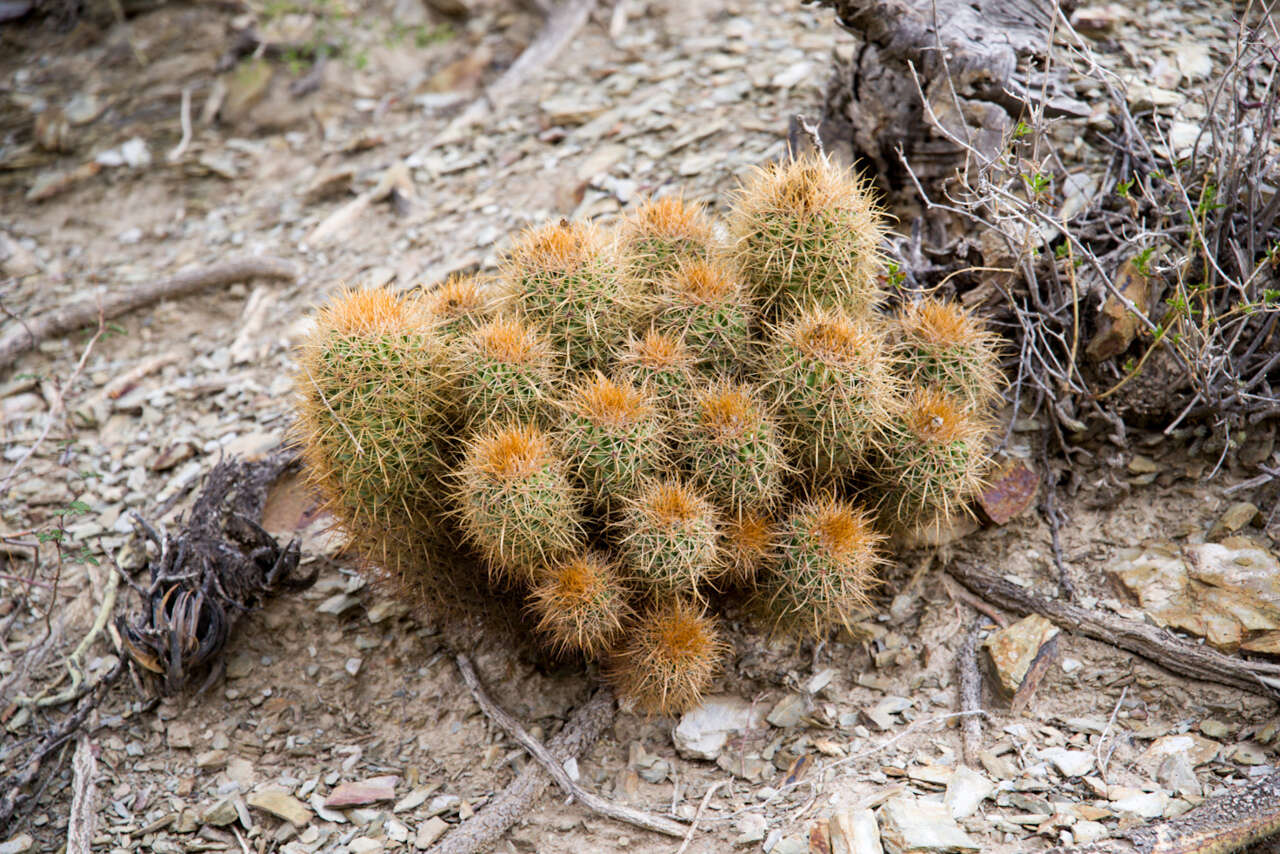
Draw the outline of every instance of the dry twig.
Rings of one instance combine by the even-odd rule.
[[[544,745],[527,732],[515,719],[497,705],[485,694],[469,658],[463,654],[458,654],[455,659],[463,679],[482,711],[535,758],[568,796],[576,799],[584,806],[600,815],[647,830],[682,839],[689,828],[677,822],[614,803],[581,788],[568,774],[561,763],[554,758]]]
[[[1280,700],[1280,664],[1245,660],[1225,655],[1207,647],[1185,641],[1157,627],[1120,618],[1065,602],[1042,598],[1006,579],[958,561],[952,561],[946,569],[953,578],[976,594],[1003,608],[1021,614],[1038,613],[1064,628],[1142,656],[1157,665],[1177,674],[1233,687],[1274,700]]]
[[[977,643],[980,629],[979,621],[975,618],[971,623],[957,657],[958,687],[960,698],[960,711],[967,714],[962,720],[962,750],[965,763],[974,768],[979,763],[982,741],[981,719],[982,715],[981,698],[981,679],[977,658]]]
[[[66,854],[91,854],[95,814],[95,786],[96,762],[89,736],[81,734],[78,739],[72,762],[73,773],[72,800],[68,820]]]
[[[186,296],[214,286],[221,286],[257,277],[292,280],[299,278],[299,268],[292,262],[274,256],[244,256],[128,289],[119,289],[105,295],[99,300],[84,300],[53,309],[38,317],[29,320],[0,338],[0,368],[8,367],[20,355],[31,350],[48,338],[69,333],[89,325],[97,318],[110,319],[161,300]]]
[[[490,849],[514,823],[524,817],[530,807],[545,791],[550,781],[539,762],[531,762],[502,792],[495,795],[483,809],[457,826],[444,839],[428,850],[427,854],[476,854]],[[554,761],[561,762],[577,756],[590,747],[613,718],[614,700],[611,691],[599,690],[585,703],[577,709],[562,729],[546,746]]]

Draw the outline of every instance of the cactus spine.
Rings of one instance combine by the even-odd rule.
[[[469,424],[477,425],[498,422],[536,422],[547,416],[556,390],[557,368],[550,343],[537,331],[515,317],[500,317],[489,321],[471,331],[457,343],[454,359],[458,397],[467,411]]]
[[[697,704],[709,684],[727,648],[711,618],[705,615],[702,607],[683,597],[672,597],[657,601],[630,627],[623,644],[612,657],[605,673],[624,701],[648,713],[666,715],[679,713]]]
[[[622,221],[618,229],[619,247],[628,275],[650,291],[667,276],[675,272],[682,263],[707,259],[715,240],[712,225],[702,205],[685,203],[680,197],[665,197],[642,203]]]
[[[681,263],[670,277],[662,281],[656,326],[682,339],[696,356],[700,367],[712,374],[736,373],[748,362],[751,348],[750,326],[754,315],[748,298],[737,277],[722,265],[704,260]]]
[[[547,637],[555,650],[561,654],[576,651],[592,657],[602,654],[617,637],[630,613],[627,601],[627,591],[618,574],[604,554],[596,552],[586,552],[559,561],[540,574],[530,596],[530,608],[538,620],[537,629]]]
[[[847,474],[866,460],[871,449],[882,441],[881,436],[898,389],[883,334],[872,323],[855,321],[842,311],[816,308],[805,311],[772,333],[766,357],[771,386],[789,445],[789,457],[812,477],[820,479]]]
[[[579,369],[604,368],[611,352],[621,344],[640,310],[635,290],[621,276],[613,251],[593,225],[562,222],[548,224],[529,230],[515,243],[504,263],[505,273],[517,292],[522,308],[530,320],[563,344],[570,363]]]
[[[921,388],[928,387],[936,388],[964,401],[971,408],[982,410],[988,408],[998,397],[1002,376],[998,365],[999,339],[983,329],[977,319],[961,305],[929,297],[905,305],[896,314],[897,354],[899,363],[910,385]]]
[[[768,510],[780,497],[786,464],[775,434],[775,427],[753,388],[728,381],[720,381],[694,390],[691,403],[682,418],[679,442],[680,456],[693,481],[718,505],[737,512],[747,507]]]
[[[457,474],[458,514],[464,534],[486,555],[493,575],[506,582],[529,583],[545,565],[579,548],[584,537],[579,494],[570,482],[561,459],[555,454],[547,434],[535,427],[516,424],[491,428],[472,439]]]
[[[864,615],[870,604],[869,592],[875,583],[876,571],[881,560],[878,550],[884,538],[874,530],[871,516],[848,503],[830,496],[823,496],[796,506],[781,527],[778,538],[779,561],[768,576],[765,586],[768,605],[778,628],[819,637],[832,627],[847,627]]]
[[[759,301],[771,315],[786,314],[792,306],[821,305],[844,308],[852,312],[864,312],[881,300],[878,276],[883,266],[877,248],[884,227],[866,182],[822,156],[812,155],[773,164],[754,171],[739,191],[730,218],[736,261]]]
[[[711,503],[698,492],[673,479],[661,479],[647,482],[634,498],[628,500],[618,527],[618,548],[629,574],[649,588],[662,593],[694,594],[700,584],[713,573],[717,554],[718,522]]]
[[[566,458],[572,460],[577,474],[595,505],[607,510],[616,507],[623,497],[634,492],[642,480],[655,474],[665,466],[668,454],[662,423],[646,389],[610,379],[598,373],[570,391],[559,436]]]

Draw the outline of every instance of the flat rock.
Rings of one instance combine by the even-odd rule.
[[[1094,755],[1088,752],[1057,747],[1039,750],[1038,757],[1049,762],[1065,777],[1082,777],[1090,773],[1094,767]]]
[[[1036,614],[1027,617],[993,633],[983,644],[987,662],[1000,690],[1009,697],[1016,694],[1036,658],[1044,647],[1059,634],[1059,629],[1043,616]]]
[[[1145,792],[1122,787],[1114,787],[1110,800],[1112,808],[1118,812],[1128,813],[1145,818],[1156,818],[1163,815],[1169,800],[1168,796],[1162,792]]]
[[[780,700],[767,715],[766,720],[772,725],[779,728],[790,728],[798,725],[804,716],[809,710],[809,698],[798,694],[790,694]]]
[[[677,751],[685,758],[715,760],[725,745],[731,734],[763,727],[763,712],[742,698],[726,695],[707,697],[699,707],[683,715],[671,734]]]
[[[1075,843],[1079,845],[1087,845],[1106,837],[1108,833],[1106,826],[1097,821],[1081,820],[1073,824],[1070,829]]]
[[[874,813],[869,809],[859,809],[834,813],[830,818],[828,823],[831,848],[831,854],[884,854],[878,825]]]
[[[953,818],[957,820],[965,818],[973,814],[984,799],[990,796],[995,789],[995,785],[981,774],[965,766],[960,766],[955,770],[947,784],[943,802],[949,810]]]
[[[24,854],[34,849],[35,842],[32,836],[26,833],[22,833],[9,839],[0,845],[0,854]]]
[[[880,731],[886,731],[894,725],[895,721],[894,716],[911,707],[912,701],[907,698],[891,696],[884,698],[872,706],[862,710],[863,717]]]
[[[1155,740],[1138,758],[1136,763],[1148,776],[1155,777],[1158,770],[1168,757],[1180,753],[1186,754],[1192,769],[1216,759],[1221,749],[1218,743],[1194,733],[1185,733],[1163,736]]]
[[[880,827],[882,843],[890,854],[911,854],[929,852],[949,852],[980,851],[980,846],[964,832],[952,817],[948,808],[941,802],[921,800],[908,796],[901,796],[888,799],[880,809]]]
[[[324,801],[324,806],[329,809],[340,809],[371,804],[382,801],[393,800],[395,796],[395,787],[399,778],[395,775],[385,775],[358,781],[343,783],[337,786]]]
[[[1184,751],[1179,751],[1168,756],[1161,764],[1157,773],[1157,780],[1161,785],[1179,795],[1199,797],[1203,795],[1203,789],[1197,777],[1188,753]]]
[[[227,797],[219,800],[201,814],[201,821],[205,824],[217,827],[223,827],[231,824],[237,820],[239,816],[233,798]]]
[[[426,820],[419,825],[414,840],[415,847],[419,849],[426,849],[430,847],[443,835],[448,828],[448,824],[442,819],[437,816]]]
[[[1156,625],[1180,630],[1199,637],[1218,650],[1231,653],[1243,648],[1257,652],[1273,638],[1280,637],[1280,560],[1269,551],[1237,540],[1233,544],[1208,542],[1181,546],[1169,542],[1121,551],[1120,561],[1109,571]]]
[[[291,823],[296,827],[303,827],[312,820],[312,811],[299,800],[288,793],[278,789],[268,789],[263,791],[252,793],[246,799],[249,806],[259,809]]]
[[[750,812],[741,816],[735,823],[734,827],[737,833],[733,841],[735,845],[746,845],[763,840],[767,827],[767,820],[763,814]]]

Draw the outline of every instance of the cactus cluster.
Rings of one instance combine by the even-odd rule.
[[[729,649],[712,606],[712,591],[740,590],[776,630],[817,637],[862,620],[869,611],[888,533],[939,522],[964,511],[983,481],[992,406],[999,395],[998,341],[963,307],[931,297],[892,294],[883,286],[882,220],[863,181],[818,155],[769,165],[744,181],[723,228],[701,207],[672,197],[643,202],[611,234],[590,223],[551,222],[517,235],[493,280],[459,277],[418,295],[344,291],[317,315],[316,330],[300,352],[298,435],[311,478],[361,557],[407,589],[427,593],[478,584],[524,601],[532,632],[556,653],[595,660],[623,697],[644,711],[672,714],[697,703]],[[464,555],[442,568],[439,555]]]

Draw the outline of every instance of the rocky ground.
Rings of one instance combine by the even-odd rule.
[[[641,195],[677,188],[722,210],[738,175],[782,153],[789,116],[818,110],[832,52],[850,45],[825,11],[791,2],[623,2],[598,12],[572,46],[500,112],[461,132],[449,131],[456,110],[508,66],[539,26],[533,11],[477,2],[459,19],[405,0],[392,4],[312,3],[163,5],[122,25],[82,22],[68,34],[29,24],[0,25],[0,303],[8,317],[29,318],[71,299],[126,287],[247,251],[289,257],[305,272],[296,284],[238,284],[124,316],[90,347],[83,372],[73,373],[90,336],[54,339],[22,359],[0,387],[1,478],[55,425],[0,500],[0,531],[18,540],[61,538],[56,584],[53,542],[44,543],[35,586],[30,548],[0,545],[0,681],[49,630],[62,632],[65,655],[93,621],[110,571],[102,556],[132,550],[129,512],[175,526],[211,464],[223,454],[259,454],[280,442],[291,420],[292,352],[313,306],[347,283],[409,288],[458,270],[490,266],[513,230],[552,216],[612,218]],[[688,851],[818,852],[877,824],[885,849],[1016,851],[1093,839],[1170,814],[1273,770],[1275,707],[1243,692],[1182,679],[1106,645],[1064,634],[1052,670],[1019,714],[991,696],[979,768],[961,766],[955,661],[971,611],[936,567],[947,559],[973,560],[1053,593],[1050,529],[1035,511],[975,533],[936,556],[904,551],[888,575],[881,615],[816,649],[766,637],[744,621],[731,623],[736,649],[705,710],[678,721],[623,715],[577,766],[582,784],[607,797],[689,820],[715,785]],[[324,532],[279,500],[268,509],[268,527],[304,537],[304,563],[321,571],[311,591],[282,596],[238,625],[224,678],[202,696],[170,699],[148,713],[123,682],[99,713],[96,851],[349,851],[422,850],[498,792],[527,761],[522,751],[489,723],[465,690],[434,620],[370,589]],[[1221,562],[1275,560],[1262,518],[1227,491],[1247,474],[1230,468],[1207,482],[1208,462],[1166,442],[1131,434],[1127,449],[1105,444],[1082,449],[1064,510],[1063,551],[1086,604],[1140,618],[1123,574],[1162,544],[1222,543]],[[1096,35],[1099,54],[1148,85],[1147,99],[1177,97],[1180,120],[1195,121],[1192,87],[1229,56],[1231,26],[1208,8],[1155,4],[1151,15],[1117,13]],[[491,633],[464,640],[496,701],[548,738],[591,690],[595,676],[572,666],[552,671]],[[679,843],[606,820],[549,794],[498,850],[668,852]],[[27,817],[0,834],[0,853],[58,850],[71,802],[69,753]],[[49,720],[19,703],[2,708],[6,764]],[[390,173],[401,183],[391,199],[334,216]],[[1007,452],[1037,455],[1040,424],[1019,419]],[[273,49],[227,59],[238,33],[250,30]],[[90,680],[115,662],[105,640],[85,657]],[[25,690],[51,688],[63,667],[50,660]],[[177,156],[185,91],[194,131]]]

